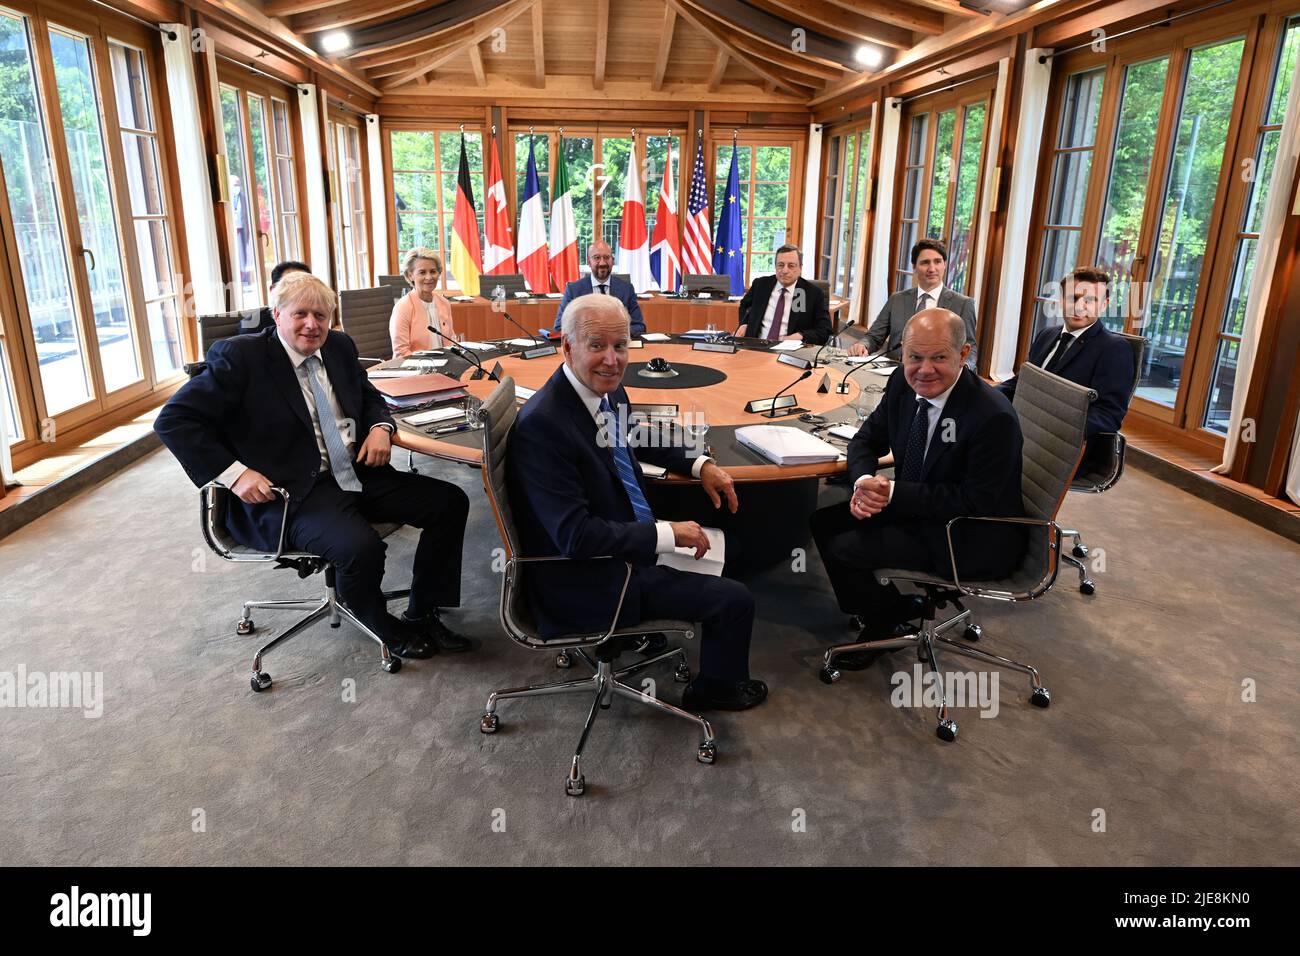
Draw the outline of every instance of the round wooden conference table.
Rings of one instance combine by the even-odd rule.
[[[816,506],[820,479],[846,471],[844,460],[786,467],[767,460],[735,439],[735,429],[748,425],[779,424],[813,432],[843,452],[845,443],[825,434],[831,424],[858,422],[856,406],[861,395],[865,408],[875,407],[885,380],[863,368],[848,378],[849,394],[839,395],[835,387],[852,367],[839,362],[815,369],[809,378],[796,382],[803,370],[783,361],[767,345],[745,339],[734,354],[692,349],[692,341],[673,336],[669,342],[647,342],[629,352],[629,367],[623,382],[634,405],[677,405],[682,412],[694,406],[705,413],[709,427],[706,439],[711,456],[735,479],[740,507],[736,515],[714,509],[689,476],[673,475],[646,483],[655,515],[672,520],[693,520],[726,531],[737,552],[746,556],[736,564],[757,567],[789,558],[791,549],[807,541],[807,519]],[[482,465],[481,429],[435,435],[405,423],[406,413],[394,413],[399,428],[394,443],[413,451],[473,466]],[[476,354],[489,371],[499,364],[501,377],[512,376],[517,386],[536,390],[545,384],[563,360],[560,353],[525,360],[522,346],[508,346]],[[803,421],[798,414],[773,419],[744,410],[747,401],[771,397],[792,383],[797,406],[823,420]],[[453,354],[443,353],[447,365],[438,370],[458,379],[472,397],[483,399],[497,385],[488,377],[472,380],[473,366]],[[674,378],[648,378],[638,374],[638,369],[653,358],[664,358],[680,373]],[[811,360],[818,348],[806,347],[787,354]],[[817,391],[826,378],[828,391]]]

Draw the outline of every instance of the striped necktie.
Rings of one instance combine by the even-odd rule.
[[[614,414],[607,397],[602,397],[599,410],[603,414],[607,430],[612,439],[611,450],[618,474],[627,494],[638,522],[653,522],[655,519],[638,481],[634,464],[626,443],[626,437],[617,425],[617,418]]]
[[[302,365],[312,390],[317,419],[326,448],[331,473],[341,490],[358,493],[362,491],[362,486],[353,467],[338,427],[338,422],[315,370],[323,366],[318,356],[313,355],[305,360]]]

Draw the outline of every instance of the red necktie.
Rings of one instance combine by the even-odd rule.
[[[777,304],[773,316],[772,322],[768,330],[766,337],[768,341],[777,341],[779,337],[779,333],[784,314],[785,304],[786,289],[781,287]]]

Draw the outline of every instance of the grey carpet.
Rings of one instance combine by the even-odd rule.
[[[1038,665],[1055,699],[1046,712],[1028,707],[1026,680],[1003,672],[998,718],[957,711],[962,734],[954,745],[935,739],[931,711],[891,707],[889,673],[915,662],[905,651],[827,688],[814,675],[826,643],[849,638],[813,549],[802,572],[785,565],[749,580],[760,606],[751,665],[773,688],[769,703],[750,713],[715,717],[721,752],[716,766],[696,764],[694,728],[619,701],[599,719],[585,758],[588,794],[576,801],[561,786],[588,702],[576,697],[502,703],[500,733],[482,737],[477,722],[489,689],[557,677],[550,657],[508,643],[496,625],[495,533],[475,472],[436,463],[425,467],[462,484],[474,500],[466,549],[465,602],[453,623],[483,643],[477,653],[411,662],[396,676],[380,672],[374,647],[352,631],[319,626],[267,657],[273,691],[255,696],[246,683],[254,642],[291,618],[263,612],[257,638],[234,635],[242,599],[317,594],[321,578],[299,581],[292,572],[226,564],[207,552],[199,537],[197,496],[170,455],[163,450],[0,542],[0,669],[103,671],[106,690],[102,719],[67,710],[0,709],[0,864],[797,864],[1281,864],[1300,859],[1300,825],[1293,793],[1297,772],[1298,546],[1135,471],[1106,496],[1069,498],[1063,515],[1106,552],[1095,598],[1082,597],[1070,573],[1043,599],[1028,605],[976,604],[988,648]],[[400,585],[415,539],[405,530],[389,546],[390,584]],[[655,673],[664,697],[679,694],[667,669]],[[1256,681],[1258,702],[1242,702],[1245,679]],[[344,679],[356,681],[356,703],[342,701]]]

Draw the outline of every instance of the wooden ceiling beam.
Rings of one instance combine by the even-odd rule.
[[[798,72],[804,75],[826,81],[838,81],[855,72],[834,62],[804,54],[792,53],[788,46],[766,38],[736,22],[725,19],[702,8],[697,0],[681,0],[696,10],[718,33],[730,31],[732,44],[742,51],[782,69]]]
[[[718,47],[714,63],[709,78],[707,88],[709,92],[716,92],[721,84],[729,59],[729,55],[725,48]]]
[[[474,22],[457,29],[463,31],[472,29],[472,33],[452,42],[450,49],[423,58],[380,88],[386,92],[399,87],[431,72],[458,55],[466,44],[477,44],[488,38],[496,29],[501,28],[536,5],[539,0],[513,0]]]
[[[597,0],[596,19],[596,49],[593,79],[593,86],[595,90],[601,90],[604,85],[606,69],[608,46],[609,10],[609,0]]]
[[[747,0],[750,4],[787,19],[797,17],[815,24],[814,29],[828,36],[852,43],[872,43],[893,49],[906,50],[913,46],[912,33],[842,9],[826,0]]]
[[[675,10],[670,6],[664,5],[664,18],[661,30],[660,40],[650,87],[652,91],[659,91],[662,87],[667,64],[671,49],[676,16]]]
[[[303,13],[343,4],[347,0],[266,0],[263,4],[263,13],[269,17],[284,17]]]
[[[942,14],[957,16],[970,19],[984,16],[980,12],[962,6],[959,0],[907,0],[910,4],[928,9]],[[868,0],[874,6],[886,6],[878,0]],[[850,0],[833,0],[840,5],[847,5]],[[854,4],[855,7],[861,4]]]
[[[390,15],[410,7],[420,5],[425,0],[352,0],[344,5],[325,8],[294,16],[289,21],[290,29],[301,35],[339,29],[371,20],[390,19]]]
[[[352,31],[352,47],[343,56],[351,59],[371,53],[417,44],[431,36],[465,26],[490,15],[509,5],[513,0],[445,0],[435,6]]]
[[[740,0],[685,0],[690,5],[714,18],[720,26],[729,32],[740,31],[754,38],[771,44],[779,50],[812,59],[840,68],[856,69],[853,45],[833,40],[818,32],[817,24],[805,21],[792,22],[784,16],[777,16]],[[883,32],[887,32],[895,42],[911,45],[912,37],[910,32],[897,27],[881,25]]]
[[[779,88],[798,95],[799,91],[794,84],[778,75],[760,60],[745,53],[735,46],[727,35],[713,27],[711,21],[681,0],[664,0],[667,4],[673,7],[676,13],[724,50],[731,57],[737,60],[764,79],[772,82]]]
[[[486,75],[480,48],[477,42],[469,45],[468,51],[471,67],[475,77],[476,82],[479,87],[485,87],[487,84]]]
[[[541,0],[533,6],[531,20],[534,49],[534,81],[537,88],[543,90],[546,86],[546,75],[543,24],[544,20]]]
[[[979,16],[976,12],[961,7],[955,0],[949,5],[940,4],[941,10],[929,8],[919,0],[910,0],[906,3],[886,2],[879,0],[827,0],[830,4],[845,12],[873,18],[915,32],[938,35],[944,32],[944,12],[954,12],[953,8],[967,16]]]

